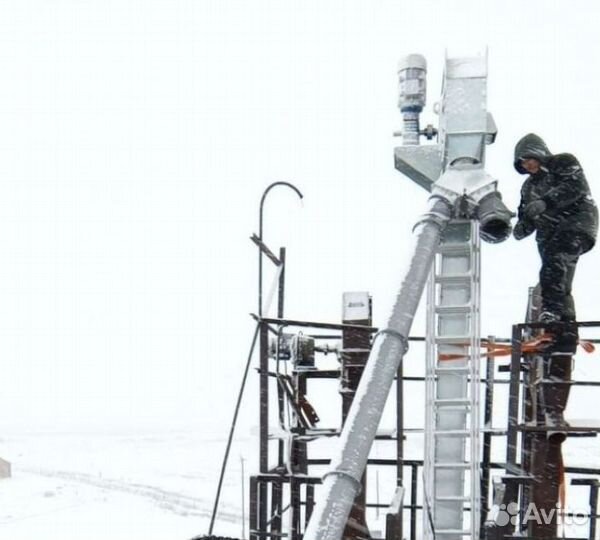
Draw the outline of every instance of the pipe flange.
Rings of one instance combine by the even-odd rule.
[[[337,475],[351,480],[351,481],[354,486],[356,495],[362,490],[362,484],[360,479],[355,478],[352,474],[347,471],[343,470],[332,470],[324,474],[323,479],[324,480],[329,476],[333,475]]]
[[[430,211],[421,216],[421,217],[416,223],[413,228],[413,232],[421,225],[424,223],[431,223],[436,225],[443,230],[451,217],[453,213],[452,201],[440,194],[434,194],[430,197],[430,201],[435,199],[435,203],[430,207]]]
[[[409,347],[407,338],[399,332],[391,328],[387,328],[377,331],[373,338],[373,343],[377,337],[383,334],[386,334],[394,337],[400,341],[402,345],[403,353],[404,354],[407,352]]]

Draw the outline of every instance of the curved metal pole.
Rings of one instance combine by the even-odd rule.
[[[260,320],[256,326],[248,355],[236,404],[227,442],[225,453],[221,468],[219,480],[209,528],[209,535],[212,535],[219,504],[220,496],[229,455],[245,386],[253,354],[259,333],[260,327]],[[270,190],[278,185],[284,185],[292,189],[302,200],[303,194],[293,184],[282,181],[271,183],[262,194],[260,203],[259,226],[259,238],[262,243],[263,231],[263,210],[266,197]],[[262,316],[262,251],[259,246],[259,316]],[[276,278],[274,286],[277,280]]]
[[[260,203],[259,218],[259,239],[263,242],[263,213],[265,200],[269,192],[275,187],[280,185],[285,186],[293,190],[297,194],[300,199],[303,199],[303,195],[297,187],[290,183],[285,181],[278,181],[269,185],[263,192]],[[259,296],[258,303],[258,313],[259,317],[262,317],[262,302],[263,290],[262,285],[263,281],[262,276],[262,269],[263,253],[259,246],[258,285]]]

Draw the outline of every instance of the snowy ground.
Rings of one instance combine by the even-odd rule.
[[[0,442],[0,455],[14,465],[12,478],[0,481],[0,539],[5,540],[62,539],[110,540],[131,539],[183,540],[207,532],[220,460],[224,446],[223,439],[185,432],[159,432],[134,435],[114,434],[35,433],[4,436]],[[232,454],[232,466],[226,480],[217,533],[239,536],[241,519],[240,463],[239,454]]]
[[[42,537],[46,540],[138,540],[185,540],[208,532],[216,484],[225,443],[224,432],[207,433],[197,430],[126,432],[4,433],[0,441],[0,456],[13,464],[13,478],[0,480],[0,540],[33,540]],[[215,534],[242,538],[241,457],[245,459],[245,478],[256,469],[257,440],[250,436],[239,436],[235,441],[225,482]],[[565,461],[570,466],[600,466],[599,440],[595,438],[569,439],[564,447]],[[588,511],[588,490],[567,485],[567,505],[570,509]],[[412,436],[406,442],[407,458],[418,458],[422,447],[421,438]],[[381,475],[377,496],[383,503],[391,497],[393,486]],[[588,531],[585,527],[568,530],[570,536],[584,536]],[[504,449],[499,443],[494,452],[496,460],[502,461]],[[387,457],[387,446],[373,449],[377,457]],[[247,480],[245,486],[245,516],[248,510]],[[314,448],[318,454],[326,455],[326,448]]]

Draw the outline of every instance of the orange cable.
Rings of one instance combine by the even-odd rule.
[[[522,342],[521,347],[521,352],[525,354],[542,353],[551,344],[554,338],[552,334],[544,334],[530,340]],[[485,351],[485,357],[491,357],[510,356],[512,353],[512,346],[508,344],[502,344],[481,340],[481,346]],[[459,353],[443,353],[438,355],[438,361],[444,361],[466,359],[467,355]],[[591,354],[595,351],[595,345],[588,341],[579,339],[578,344],[584,351]],[[471,344],[464,342],[455,344],[456,347],[466,347]]]

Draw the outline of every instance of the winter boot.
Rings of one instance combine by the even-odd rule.
[[[548,440],[557,443],[561,443],[565,441],[567,436],[566,428],[570,426],[565,420],[562,412],[551,411],[553,412],[546,412],[545,417],[546,427],[551,428],[546,432]]]
[[[556,381],[556,385],[551,382],[544,384],[544,397],[545,415],[546,427],[551,428],[547,432],[547,437],[551,442],[562,443],[566,439],[567,433],[564,429],[570,426],[565,420],[563,415],[567,404],[570,391],[570,384],[564,384],[571,380],[572,360],[572,356],[563,354],[559,355],[555,353],[548,360],[547,380],[552,381]]]

